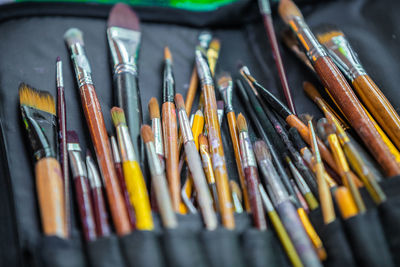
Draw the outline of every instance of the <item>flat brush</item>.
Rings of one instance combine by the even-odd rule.
[[[258,187],[259,181],[259,177],[257,168],[257,164],[248,132],[246,120],[240,112],[237,119],[237,125],[239,133],[240,147],[242,161],[245,174],[246,187],[247,187],[249,196],[249,200],[254,223],[256,228],[262,231],[267,230],[267,226],[260,193]]]
[[[119,147],[121,154],[123,171],[127,189],[130,197],[130,201],[135,211],[136,219],[136,228],[139,230],[153,230],[154,226],[151,211],[147,189],[139,163],[136,157],[135,153],[126,122],[123,109],[114,106],[111,110],[111,116],[116,130]]]
[[[54,235],[63,238],[67,238],[67,230],[65,216],[64,194],[63,181],[61,167],[57,159],[57,131],[56,110],[54,98],[50,93],[43,91],[38,91],[27,85],[22,83],[19,87],[19,94],[20,106],[22,117],[28,136],[35,161],[35,180],[40,212],[42,227],[45,235]]]
[[[152,97],[149,102],[148,106],[151,122],[151,126],[154,137],[154,139],[155,151],[158,156],[160,160],[161,166],[164,170],[165,166],[164,147],[163,140],[163,136],[159,106],[158,102],[156,98]]]
[[[243,213],[242,198],[242,194],[241,190],[239,186],[234,180],[230,180],[229,183],[232,194],[233,203],[235,208],[235,213],[239,213],[237,214]]]
[[[398,149],[400,149],[400,117],[391,104],[379,88],[370,77],[362,65],[357,55],[344,34],[337,26],[331,25],[324,25],[316,28],[316,35],[320,43],[325,46],[329,54],[335,63],[344,74],[351,82],[355,90],[363,103],[389,136],[391,140],[395,143]]]
[[[395,161],[394,157],[380,137],[379,134],[363,109],[359,101],[350,87],[344,77],[336,66],[332,61],[323,47],[319,43],[305,22],[300,11],[294,3],[290,0],[284,0],[280,2],[278,10],[282,18],[291,28],[297,36],[300,42],[305,49],[309,58],[313,65],[322,83],[328,90],[346,116],[352,126],[356,131],[360,137],[366,144],[377,161],[385,171],[386,175],[391,176],[400,174],[400,165]]]
[[[189,168],[192,175],[197,194],[197,201],[200,207],[202,213],[205,226],[207,230],[215,230],[218,224],[216,215],[214,211],[212,198],[206,182],[206,178],[202,166],[202,162],[197,150],[192,133],[187,115],[185,109],[184,101],[182,95],[176,93],[175,100],[178,111],[179,121],[180,127],[182,130],[183,142]]]
[[[280,80],[288,106],[292,113],[296,114],[295,106],[292,97],[286,76],[285,70],[283,64],[279,49],[278,43],[277,41],[272,18],[270,5],[269,0],[259,0],[258,3],[261,15],[262,15],[265,29],[267,33],[270,44],[277,69],[279,74]]]
[[[110,226],[108,222],[108,215],[105,202],[103,195],[101,179],[95,163],[91,156],[90,152],[91,151],[87,150],[86,161],[86,165],[87,171],[91,194],[95,220],[97,237],[101,237],[110,236],[111,232]]]
[[[92,79],[90,65],[86,56],[83,39],[83,34],[79,29],[71,28],[64,35],[65,42],[69,48],[78,86],[80,92],[82,105],[85,116],[97,158],[104,182],[112,218],[118,235],[123,235],[131,232],[131,227],[122,194],[118,184],[118,180],[113,163],[110,144],[101,108]]]
[[[218,58],[219,56],[220,47],[220,43],[219,39],[215,38],[213,38],[210,43],[206,53],[207,53],[207,58],[211,73],[212,76],[214,76]]]
[[[141,39],[140,24],[138,17],[134,11],[126,4],[118,3],[111,9],[107,23],[107,34],[110,51],[114,85],[117,106],[123,109],[126,115],[127,123],[135,152],[139,161],[143,163],[144,151],[140,137],[140,126],[142,123],[142,110],[138,80],[137,63]]]
[[[83,233],[86,241],[92,241],[96,239],[96,228],[90,192],[90,188],[87,176],[86,166],[81,154],[81,149],[78,136],[75,131],[68,131],[66,136],[68,145],[68,152],[70,159],[70,164],[75,186],[75,191],[76,201],[78,206]]]
[[[172,206],[172,204],[168,188],[165,172],[159,160],[159,156],[156,151],[155,139],[151,128],[147,125],[143,125],[141,129],[141,135],[145,144],[146,148],[149,167],[152,179],[152,183],[155,195],[157,202],[157,206],[159,210],[161,216],[162,222],[164,227],[170,229],[178,227],[178,222]]]
[[[173,206],[175,211],[179,213],[179,208],[181,200],[180,193],[180,179],[178,163],[179,163],[178,140],[177,120],[174,101],[175,91],[175,83],[172,71],[172,57],[169,48],[165,46],[164,53],[163,89],[162,119],[162,125],[166,166],[166,173]]]
[[[229,186],[227,169],[221,136],[220,126],[218,122],[216,101],[214,85],[211,73],[205,57],[201,49],[197,48],[196,51],[196,65],[204,96],[204,110],[206,121],[208,138],[209,142],[217,188],[220,208],[219,209],[221,214],[223,226],[229,229],[233,229],[235,226],[233,211],[232,199]]]
[[[236,117],[234,109],[232,103],[233,83],[230,73],[224,72],[219,74],[217,78],[217,86],[221,96],[224,100],[225,106],[225,112],[227,117],[230,135],[235,156],[236,165],[240,183],[241,187],[243,191],[244,204],[247,212],[251,211],[250,210],[250,205],[248,200],[248,196],[247,189],[245,185],[245,177],[242,165],[240,153],[239,136],[237,130],[236,121]]]
[[[339,186],[335,192],[335,199],[342,217],[345,220],[350,218],[358,214],[358,212],[357,207],[349,190],[344,186]]]

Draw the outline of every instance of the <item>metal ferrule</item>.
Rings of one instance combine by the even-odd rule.
[[[198,49],[196,49],[196,63],[199,79],[200,80],[202,85],[213,85],[213,81],[209,66],[201,51]]]
[[[118,27],[110,27],[107,31],[107,35],[110,49],[113,66],[114,74],[124,72],[128,72],[137,75],[136,58],[140,43],[141,34],[140,32],[122,28]]]
[[[232,88],[233,84],[230,80],[228,85],[221,86],[217,86],[219,87],[219,90],[223,98],[225,105],[225,112],[228,113],[232,111],[233,111],[232,98]]]
[[[64,87],[63,79],[62,62],[63,61],[57,61],[56,66],[56,86],[59,87]]]
[[[182,136],[183,140],[183,144],[185,144],[190,141],[192,141],[194,140],[192,131],[187,117],[186,111],[183,109],[179,109],[178,113],[180,125],[181,127]]]
[[[359,76],[366,75],[365,71],[359,60],[357,55],[350,45],[346,38],[343,36],[335,36],[328,42],[324,44],[329,54],[332,58],[335,63],[346,76],[350,80],[352,81]]]
[[[151,175],[160,175],[163,173],[163,169],[161,165],[160,160],[156,152],[156,150],[154,142],[147,142],[145,145],[146,147],[148,159],[149,168],[151,173]]]
[[[259,168],[263,175],[267,180],[267,185],[270,190],[271,195],[270,193],[271,198],[275,204],[278,204],[290,198],[282,182],[271,161],[270,161],[266,159],[260,161]]]
[[[271,14],[271,9],[270,5],[269,0],[259,0],[258,3],[261,14],[267,15]]]
[[[111,139],[111,145],[113,156],[114,162],[119,163],[121,163],[121,159],[118,147],[116,140],[114,136],[111,136],[110,141]]]
[[[81,154],[81,150],[78,144],[68,144],[68,151],[70,164],[72,172],[74,178],[82,176],[87,178],[87,173],[84,161],[83,160]]]
[[[84,46],[79,43],[75,43],[70,46],[72,64],[73,64],[78,85],[80,87],[86,84],[93,84],[92,78],[91,75],[91,69],[87,58],[85,53]]]
[[[310,192],[310,190],[308,186],[303,178],[297,169],[294,165],[292,161],[288,161],[288,164],[291,171],[298,187],[303,195],[304,195]]]
[[[256,161],[253,150],[252,149],[251,142],[249,138],[248,132],[242,131],[239,135],[241,155],[242,159],[243,168],[252,167],[257,167]]]
[[[174,102],[175,92],[175,83],[173,74],[172,69],[172,65],[171,61],[167,59],[166,61],[165,59],[165,65],[163,75],[163,103],[168,102]]]
[[[162,135],[162,129],[161,122],[160,118],[153,118],[152,121],[152,131],[154,135],[154,142],[155,150],[156,154],[164,156],[163,142]]]
[[[261,183],[258,184],[258,185],[261,197],[266,210],[268,211],[266,212],[270,212],[274,211],[274,207],[266,192],[263,187]]]
[[[95,163],[91,157],[87,156],[86,159],[87,171],[87,175],[89,182],[91,188],[97,188],[101,187],[101,183],[100,176]]]
[[[121,155],[122,161],[122,162],[131,161],[136,161],[136,156],[134,150],[133,144],[130,136],[129,133],[128,127],[125,125],[119,125],[117,128],[117,136]]]
[[[302,18],[298,17],[294,17],[290,22],[290,26],[295,33],[299,41],[302,45],[305,50],[307,55],[311,62],[315,62],[318,58],[323,57],[328,55],[324,48],[318,41],[308,26]]]

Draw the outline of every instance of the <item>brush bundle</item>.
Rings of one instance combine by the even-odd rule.
[[[151,266],[395,266],[400,264],[400,199],[399,154],[396,110],[400,106],[395,89],[400,80],[393,72],[398,63],[388,55],[399,54],[390,44],[396,40],[381,33],[391,31],[376,16],[393,16],[375,7],[377,14],[357,12],[358,3],[334,2],[318,6],[300,22],[301,14],[289,0],[284,0],[269,12],[266,0],[260,2],[266,33],[255,2],[240,1],[214,11],[197,13],[188,11],[145,7],[131,9],[125,5],[97,6],[82,12],[83,4],[46,3],[47,11],[30,16],[13,6],[0,7],[0,32],[6,37],[0,47],[4,57],[0,63],[1,121],[0,148],[5,185],[0,190],[0,209],[8,220],[4,226],[5,266]],[[315,36],[316,53],[303,53],[311,31]],[[375,21],[383,30],[368,25],[348,26],[363,20]],[[310,32],[295,27],[309,22]],[[18,53],[8,52],[17,39]],[[368,52],[370,42],[379,57]],[[16,13],[27,18],[10,20]],[[338,21],[338,14],[347,18],[346,22]],[[344,77],[331,77],[337,71]]]

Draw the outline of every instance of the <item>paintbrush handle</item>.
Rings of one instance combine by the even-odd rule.
[[[102,188],[100,187],[93,187],[95,188],[91,188],[91,194],[93,203],[93,207],[95,219],[97,236],[100,237],[109,236],[111,233],[110,227],[108,221],[108,217],[104,199],[103,196]]]
[[[132,229],[136,229],[136,223],[135,212],[130,201],[129,194],[127,189],[123,171],[122,164],[119,162],[115,162],[114,164],[117,175],[120,188],[123,195],[125,204],[127,209],[127,212]]]
[[[130,232],[131,228],[122,194],[118,184],[118,179],[115,171],[111,152],[111,148],[100,104],[97,97],[94,86],[91,84],[85,84],[80,87],[80,92],[82,105],[95,151],[98,163],[100,168],[104,183],[114,224],[118,235],[123,235]]]
[[[86,177],[82,176],[78,176],[74,178],[76,200],[78,205],[78,207],[84,236],[86,241],[91,241],[96,239],[96,228],[94,219],[94,215],[93,208],[91,202],[90,189],[88,181]]]
[[[390,152],[372,123],[363,109],[359,101],[345,79],[336,66],[329,57],[323,56],[325,57],[320,57],[313,63],[316,71],[322,83],[329,91],[349,121],[352,126],[367,146],[372,154],[385,171],[386,175],[390,176],[399,175],[400,173],[400,165],[396,162],[394,157]]]
[[[197,91],[198,85],[198,76],[196,66],[194,66],[193,69],[190,81],[189,88],[187,92],[185,103],[185,109],[188,117],[191,111],[193,102]]]
[[[259,181],[258,170],[257,172],[257,167],[250,166],[244,169],[247,187],[249,195],[249,200],[254,224],[256,228],[262,231],[267,230],[267,226],[261,197],[258,185]]]
[[[131,203],[135,211],[136,217],[136,226],[138,230],[153,230],[154,226],[151,211],[150,203],[146,186],[138,161],[126,161],[122,163],[123,167],[124,175],[127,189],[129,193]]]
[[[396,145],[399,150],[400,148],[400,118],[396,111],[391,104],[378,87],[368,75],[360,75],[354,79],[352,83],[354,88],[364,104]]]
[[[59,162],[54,158],[43,158],[36,163],[35,168],[36,185],[41,216],[42,225],[45,235],[55,235],[65,239],[67,235],[65,224],[65,215],[63,183],[61,168]]]
[[[231,138],[232,144],[234,151],[236,163],[240,183],[243,194],[243,199],[245,206],[246,211],[250,213],[250,205],[248,197],[248,194],[245,182],[245,176],[244,171],[242,165],[240,151],[240,147],[237,129],[235,112],[231,111],[226,114],[227,116],[229,129]]]
[[[167,178],[173,206],[175,212],[179,212],[179,208],[181,200],[180,193],[180,186],[179,161],[179,157],[177,139],[178,135],[177,128],[177,123],[176,112],[174,103],[170,102],[165,102],[162,106],[162,119],[165,161],[166,171]]]

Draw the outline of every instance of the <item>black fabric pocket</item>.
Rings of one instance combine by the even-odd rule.
[[[201,232],[201,241],[207,258],[210,266],[215,267],[224,266],[237,267],[244,266],[244,262],[240,248],[239,237],[236,231],[229,230],[222,228],[217,228],[216,230],[210,231],[205,231]]]
[[[38,248],[38,252],[40,256],[41,264],[40,266],[45,267],[82,267],[86,266],[85,258],[79,240],[63,239],[53,236],[47,236],[42,238],[41,243]]]
[[[149,266],[154,267],[161,267],[165,266],[164,260],[162,254],[158,238],[155,232],[151,231],[135,231],[130,234],[121,238],[120,239],[121,243],[121,247],[122,253],[126,261],[128,267],[145,267]]]
[[[273,267],[290,266],[289,262],[287,261],[279,241],[272,230],[264,231],[260,231],[253,228],[245,231],[242,235],[242,245],[244,258],[246,265],[250,267]]]
[[[91,267],[110,267],[108,266],[117,267],[125,267],[117,236],[112,235],[108,237],[103,237],[93,241],[87,243],[88,256]]]
[[[359,266],[367,267],[380,266],[380,267],[387,266],[394,266],[386,240],[381,225],[377,216],[377,209],[372,209],[363,214],[359,214],[344,221],[344,226],[355,260]]]
[[[167,266],[172,267],[199,267],[208,266],[201,247],[198,236],[195,231],[187,229],[169,229],[164,231],[162,237],[162,246],[164,253],[165,258],[167,262]]]

